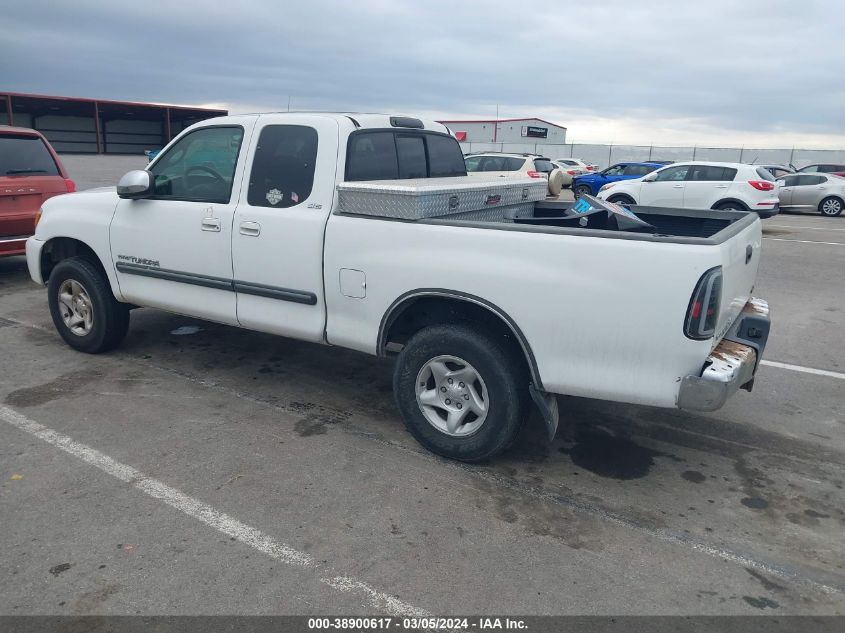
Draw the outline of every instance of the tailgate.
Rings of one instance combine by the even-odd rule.
[[[757,274],[761,254],[762,238],[762,223],[758,218],[749,226],[719,245],[721,258],[722,274],[722,291],[720,312],[713,341],[714,346],[719,343],[751,297]]]
[[[34,233],[34,221],[36,213],[47,198],[67,191],[67,187],[62,176],[36,176],[10,177],[0,176],[0,237],[19,236],[28,236]]]

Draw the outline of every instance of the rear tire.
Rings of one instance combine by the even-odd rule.
[[[735,202],[725,202],[715,206],[714,209],[724,211],[748,211],[748,209],[743,205],[739,203]]]
[[[393,380],[394,395],[408,431],[427,449],[441,456],[462,461],[472,462],[488,459],[502,452],[512,443],[525,420],[528,409],[528,377],[521,360],[497,339],[464,325],[437,325],[427,327],[414,334],[404,347],[398,357]]]
[[[818,207],[819,212],[826,217],[835,217],[841,215],[843,211],[843,201],[839,198],[831,196],[822,200]]]
[[[95,265],[83,258],[73,257],[59,262],[51,272],[48,284],[48,303],[52,319],[58,332],[68,345],[79,351],[87,353],[100,353],[112,349],[122,341],[128,331],[129,321],[129,306],[119,302],[114,298],[107,280]]]
[[[629,196],[619,194],[621,195],[612,196],[608,198],[608,202],[610,202],[627,206],[634,205],[636,204],[634,200]]]

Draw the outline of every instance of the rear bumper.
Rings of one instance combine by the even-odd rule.
[[[761,219],[764,219],[776,216],[779,212],[779,203],[775,202],[774,204],[759,204],[755,207],[754,211],[759,215]]]
[[[681,381],[677,404],[679,408],[697,411],[714,411],[722,407],[733,394],[741,388],[751,390],[755,374],[767,340],[770,323],[768,303],[762,300],[751,298],[725,337],[710,354],[700,374],[685,376]]]

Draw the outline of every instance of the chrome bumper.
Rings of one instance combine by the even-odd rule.
[[[727,334],[711,353],[699,375],[687,375],[681,381],[677,404],[679,408],[698,411],[714,411],[722,407],[731,396],[740,388],[751,390],[755,373],[767,340],[770,322],[768,303],[762,300],[751,298]]]

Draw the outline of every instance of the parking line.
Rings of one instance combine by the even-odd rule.
[[[0,405],[0,419],[21,430],[40,439],[133,487],[147,495],[164,503],[234,539],[282,563],[303,568],[314,568],[318,566],[309,554],[299,551],[248,525],[130,466],[121,463],[101,452],[30,419],[7,406]],[[356,591],[364,594],[371,607],[395,616],[428,617],[429,613],[373,588],[355,579],[331,575],[318,580],[340,592]]]
[[[806,240],[799,240],[779,238],[767,237],[763,237],[763,239],[775,241],[786,242],[808,243],[817,244],[834,245],[838,245],[845,246],[845,243],[831,242],[820,241]]]
[[[774,224],[770,225],[765,225],[764,230],[769,227],[774,228],[787,228],[799,230],[807,230],[830,231],[845,231],[845,228],[835,228],[813,227],[806,227],[787,225],[779,225]]]
[[[823,370],[795,365],[773,361],[761,360],[760,364],[793,371],[836,378],[845,380],[845,373],[841,373],[828,370]]]

